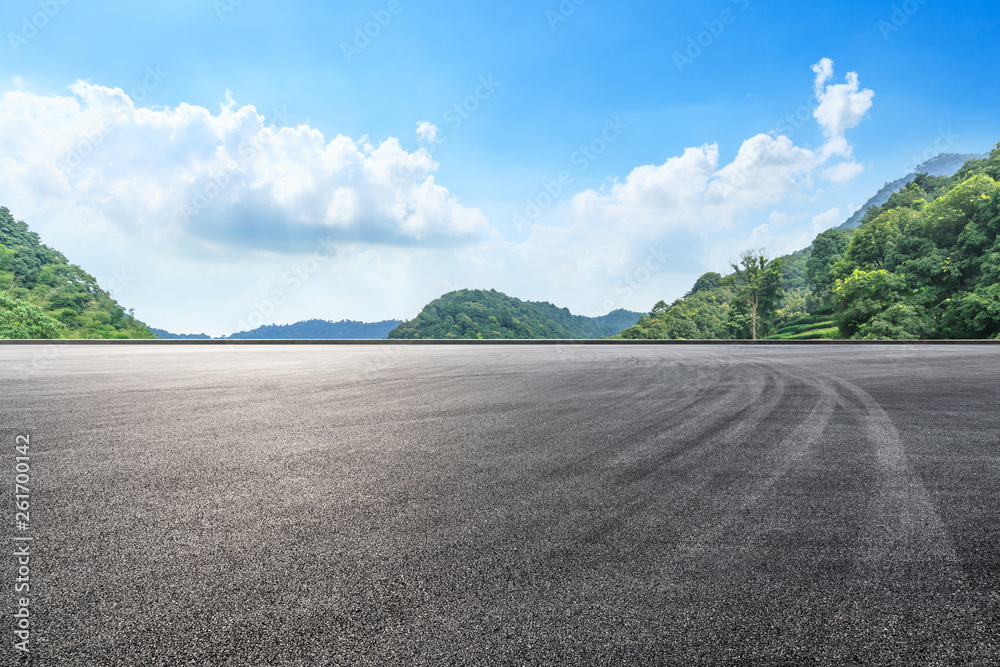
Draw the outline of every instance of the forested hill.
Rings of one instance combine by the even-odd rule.
[[[641,314],[618,309],[602,317],[592,318],[572,315],[568,309],[557,307],[549,303],[522,301],[494,290],[458,290],[445,295],[427,305],[417,317],[401,324],[387,336],[391,339],[590,339],[613,336],[635,323]]]
[[[336,322],[314,319],[286,325],[266,325],[253,330],[233,334],[225,338],[240,340],[258,340],[263,339],[286,340],[294,339],[301,340],[366,340],[385,339],[389,332],[402,323],[400,320],[389,320],[372,323],[348,320]]]
[[[806,251],[775,259],[761,275],[774,274],[780,278],[773,287],[759,293],[759,335],[785,338],[920,339],[1000,339],[1000,145],[986,157],[969,161],[951,177],[921,174],[880,206],[868,208],[857,229],[831,229],[820,234]],[[622,338],[748,338],[749,304],[739,289],[742,284],[735,272],[725,277],[717,273],[704,274],[689,294],[670,305],[661,302],[635,326],[621,333]]]
[[[72,264],[59,252],[41,243],[39,237],[23,222],[15,220],[7,208],[0,206],[0,338],[17,339],[80,338],[94,339],[115,338],[155,338],[153,332],[127,312],[105,291],[99,287],[94,277]]]
[[[175,334],[168,331],[156,328],[150,327],[150,330],[155,334],[158,339],[169,340],[212,340],[211,336],[202,333],[198,334]]]
[[[914,171],[901,178],[886,184],[856,212],[837,229],[844,230],[857,228],[868,209],[872,206],[880,207],[887,202],[890,196],[897,192],[916,179],[919,174],[924,174],[930,176],[952,176],[970,160],[984,158],[988,155],[956,154],[941,154],[917,166]]]

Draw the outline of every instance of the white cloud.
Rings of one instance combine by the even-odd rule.
[[[818,214],[812,218],[813,228],[813,233],[817,235],[833,227],[838,225],[844,221],[839,207],[835,207],[825,212]]]
[[[822,160],[813,151],[795,146],[787,136],[772,137],[766,134],[760,134],[745,141],[733,161],[717,171],[709,187],[708,196],[733,208],[754,205],[763,205],[777,201],[808,183],[812,173]]]
[[[688,215],[696,209],[718,163],[719,153],[717,145],[706,145],[698,148],[688,148],[682,156],[671,158],[661,165],[648,165],[635,168],[623,182],[615,182],[608,193],[600,193],[588,189],[573,198],[573,210],[576,216],[582,218],[594,217],[619,221],[631,225],[652,225],[675,227],[695,222]]]
[[[439,128],[435,125],[426,121],[417,122],[417,129],[416,131],[418,139],[422,142],[431,144],[438,143],[439,133]]]
[[[832,78],[834,73],[833,62],[830,58],[824,58],[812,66],[812,70],[816,75],[814,86],[817,99],[823,94],[823,89],[827,81]]]
[[[833,76],[833,61],[824,59],[814,65],[816,97],[820,101],[815,116],[829,139],[816,151],[795,145],[787,135],[759,134],[744,141],[732,162],[719,166],[719,147],[713,144],[688,149],[680,156],[669,159],[661,165],[647,165],[636,168],[622,181],[616,181],[599,192],[592,189],[576,194],[571,211],[578,221],[587,221],[592,225],[614,224],[618,230],[724,229],[738,224],[754,211],[811,189],[816,176],[838,183],[846,182],[864,169],[852,159],[853,149],[842,133],[857,124],[871,105],[872,91],[858,92],[857,74],[850,73],[847,85],[826,85]],[[846,158],[841,162],[827,167],[834,158]]]
[[[823,178],[834,183],[844,183],[849,181],[864,171],[864,167],[853,161],[845,161],[823,171],[822,174]]]
[[[770,224],[766,223],[758,226],[753,229],[750,234],[740,245],[744,248],[751,248],[755,249],[762,248],[772,248],[777,237]],[[768,256],[774,256],[772,251]]]
[[[12,90],[0,98],[0,157],[11,206],[49,204],[74,211],[98,225],[149,238],[170,235],[176,242],[187,236],[225,247],[244,245],[298,251],[320,237],[392,245],[471,243],[490,234],[488,222],[479,210],[463,206],[433,178],[437,165],[426,151],[407,152],[392,137],[376,145],[363,136],[359,141],[341,135],[329,140],[310,126],[275,128],[251,106],[238,107],[230,98],[217,115],[204,108],[183,104],[171,109],[138,108],[125,92],[80,81],[71,87],[72,96],[44,96]],[[425,137],[435,134],[429,123],[422,131]]]
[[[842,137],[846,131],[857,126],[873,104],[874,91],[867,89],[861,90],[857,72],[848,72],[845,84],[825,85],[833,76],[833,63],[829,58],[824,58],[812,68],[816,74],[815,85],[815,93],[819,105],[814,111],[814,116],[828,138]]]

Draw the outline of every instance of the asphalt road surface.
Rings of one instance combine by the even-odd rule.
[[[326,347],[322,346],[130,347],[0,347],[0,507],[4,508],[2,655],[15,663],[18,562],[9,538],[30,536],[30,657],[37,665],[606,665],[826,664],[905,665],[1000,664],[1000,347],[963,346]],[[15,438],[30,436],[30,525],[15,529]]]

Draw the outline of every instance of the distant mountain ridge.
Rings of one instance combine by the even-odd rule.
[[[642,314],[621,309],[600,317],[575,316],[567,309],[558,307],[550,303],[523,301],[492,289],[488,290],[459,290],[446,294],[430,303],[413,319],[400,325],[387,335],[391,339],[593,339],[614,336],[637,322]]]
[[[891,195],[899,191],[914,180],[918,174],[925,173],[932,176],[941,176],[950,177],[959,171],[969,160],[986,158],[989,154],[961,154],[950,153],[939,155],[915,167],[913,171],[901,178],[886,184],[871,198],[849,218],[836,229],[841,230],[853,229],[859,226],[867,210],[872,206],[879,207],[886,203]]]
[[[250,331],[235,333],[225,338],[232,340],[259,340],[263,339],[282,340],[361,340],[383,339],[403,321],[399,320],[388,320],[370,323],[350,320],[332,321],[316,319],[312,319],[286,325],[266,325]]]
[[[157,339],[172,340],[211,340],[211,337],[206,334],[174,334],[164,330],[150,327],[150,330],[156,335]]]
[[[385,339],[388,333],[401,324],[402,320],[388,320],[370,323],[350,320],[332,321],[316,319],[312,319],[284,325],[265,325],[249,331],[244,331],[221,337],[217,340],[376,340]],[[159,339],[172,340],[210,340],[213,338],[205,334],[174,334],[161,329],[152,329]]]

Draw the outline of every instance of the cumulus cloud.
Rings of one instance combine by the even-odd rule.
[[[693,273],[711,266],[716,268],[743,248],[768,245],[774,253],[797,249],[811,240],[810,215],[797,216],[802,228],[785,228],[793,218],[773,208],[790,200],[805,202],[818,196],[817,181],[844,183],[864,170],[853,158],[853,147],[843,134],[859,123],[872,104],[873,91],[859,89],[857,74],[850,73],[845,84],[833,84],[834,62],[825,58],[813,67],[818,106],[814,114],[826,141],[816,149],[796,145],[789,136],[761,133],[744,141],[732,161],[722,162],[716,143],[690,148],[660,164],[638,166],[621,179],[614,179],[601,188],[585,190],[574,195],[568,213],[569,224],[550,227],[535,224],[520,250],[524,254],[544,255],[560,266],[560,274],[581,282],[596,273],[627,276],[654,256],[669,256],[661,270],[665,273]],[[812,224],[826,228],[840,221],[838,208],[816,217]],[[651,279],[650,289],[663,289]],[[768,211],[771,217],[760,224]]]
[[[599,191],[590,188],[574,196],[572,210],[577,219],[606,223],[613,220],[622,228],[689,229],[722,228],[736,224],[754,209],[772,205],[813,185],[816,177],[839,183],[848,181],[864,169],[852,159],[853,149],[842,133],[858,124],[871,105],[872,90],[858,91],[857,74],[850,73],[847,84],[828,85],[834,74],[832,61],[825,58],[813,66],[818,105],[815,115],[828,140],[816,150],[798,146],[786,135],[759,134],[744,141],[732,162],[720,165],[719,147],[714,144],[688,149],[680,156],[669,159],[662,164],[637,167],[622,180],[617,180]]]
[[[809,182],[811,174],[822,160],[815,152],[797,146],[786,136],[773,137],[766,134],[760,134],[745,141],[740,148],[735,159],[715,172],[707,190],[707,199],[711,202],[723,204],[730,208],[763,205],[777,201]]]
[[[450,245],[475,241],[491,233],[488,222],[478,209],[465,207],[433,177],[437,164],[426,151],[408,152],[393,138],[375,144],[366,137],[356,140],[341,135],[328,140],[316,129],[306,126],[276,128],[251,106],[239,106],[229,98],[217,114],[190,104],[154,109],[137,107],[124,91],[77,81],[68,96],[45,96],[14,90],[0,98],[0,163],[13,200],[46,201],[117,231],[152,236],[185,235],[225,247],[243,245],[292,252],[308,247],[318,238],[389,245]],[[428,124],[417,129],[422,138],[433,137],[436,128]]]
[[[857,126],[873,104],[874,91],[868,89],[861,90],[857,72],[848,72],[845,84],[826,85],[828,81],[834,77],[833,61],[825,57],[811,69],[816,73],[815,92],[819,104],[814,111],[815,118],[828,138],[842,137],[846,131]]]
[[[421,142],[434,144],[438,142],[440,131],[436,125],[426,121],[422,121],[417,123],[417,137]]]
[[[573,198],[573,211],[579,218],[599,218],[624,222],[630,225],[648,224],[677,226],[694,222],[689,216],[695,210],[718,163],[719,153],[717,145],[707,145],[697,148],[688,148],[683,155],[668,159],[664,164],[640,166],[633,170],[623,182],[615,182],[608,192],[599,193],[588,189]]]

